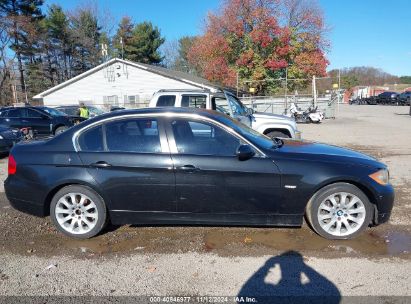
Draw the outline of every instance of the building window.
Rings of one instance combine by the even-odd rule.
[[[103,96],[103,102],[106,107],[109,108],[113,106],[117,106],[119,105],[118,101],[118,97],[117,95],[113,95],[111,96]]]

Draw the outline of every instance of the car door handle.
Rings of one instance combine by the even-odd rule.
[[[104,168],[111,167],[111,164],[108,163],[104,161],[100,161],[90,164],[91,167]]]
[[[186,172],[191,173],[196,172],[201,170],[193,165],[183,165],[185,166],[181,166],[177,167],[177,170]]]

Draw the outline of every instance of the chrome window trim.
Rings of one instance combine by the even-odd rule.
[[[124,115],[112,117],[106,119],[100,120],[82,128],[74,133],[72,137],[72,142],[75,152],[81,151],[78,141],[79,136],[84,132],[94,127],[100,126],[107,122],[122,120],[133,118],[142,118],[146,117],[155,119],[157,115],[142,115],[131,114],[129,115]],[[152,154],[157,154],[170,153],[168,143],[163,128],[159,128],[159,123],[157,120],[157,126],[161,149],[160,153],[157,152]],[[131,152],[125,151],[125,153],[138,153],[136,152]],[[104,152],[110,152],[109,150]],[[118,152],[120,151],[115,151]]]
[[[265,153],[261,151],[261,149],[256,146],[233,129],[215,120],[208,117],[193,113],[182,113],[165,112],[161,113],[150,113],[128,114],[124,114],[120,116],[115,116],[106,118],[92,123],[78,130],[73,134],[72,138],[72,142],[75,152],[81,151],[78,142],[78,138],[81,134],[83,132],[90,128],[110,121],[119,120],[130,118],[141,118],[148,117],[153,118],[157,117],[182,118],[190,118],[198,120],[203,120],[209,122],[218,126],[245,142],[256,150],[261,156],[265,158],[267,157]],[[170,153],[169,147],[166,136],[162,136],[159,129],[160,142],[162,149],[163,153]],[[165,146],[163,150],[163,144],[166,144],[166,148]],[[170,152],[175,153],[174,150]]]

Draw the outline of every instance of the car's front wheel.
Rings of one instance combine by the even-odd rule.
[[[350,239],[354,238],[367,228],[371,221],[373,208],[366,195],[357,187],[351,184],[345,183],[336,183],[327,186],[321,189],[312,197],[307,206],[306,211],[306,217],[308,222],[315,232],[328,239]]]
[[[91,189],[87,187],[78,185],[71,185],[63,188],[56,193],[51,201],[50,210],[50,215],[53,222],[58,229],[65,234],[72,237],[84,239],[92,237],[98,234],[104,227],[107,221],[107,211],[103,199]]]
[[[54,135],[58,135],[58,134],[62,133],[68,129],[66,126],[61,126],[57,128],[56,129],[54,133]]]
[[[275,137],[284,138],[290,138],[290,136],[287,132],[279,130],[275,130],[277,131],[273,131],[266,133],[266,137],[267,136],[271,138],[277,138]]]

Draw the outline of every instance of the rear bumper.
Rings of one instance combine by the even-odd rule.
[[[13,208],[24,213],[40,217],[44,217],[48,214],[45,213],[44,206],[42,206],[35,204],[31,202],[21,200],[10,197],[7,194],[7,197],[10,203]]]
[[[39,194],[39,187],[25,187],[21,182],[17,181],[12,178],[8,177],[4,183],[4,187],[7,198],[13,208],[22,212],[36,216],[43,217],[48,215],[44,205],[44,200],[39,198],[44,196]]]

